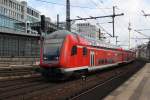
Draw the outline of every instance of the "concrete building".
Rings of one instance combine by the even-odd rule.
[[[37,31],[31,29],[30,24],[32,23],[39,22],[40,20],[40,12],[31,7],[29,7],[25,1],[9,0],[0,0],[0,64],[5,62],[10,64],[11,63],[15,64],[18,62],[19,64],[30,63],[35,63],[38,59],[39,61],[39,36],[37,32]]]
[[[59,22],[59,27],[64,28],[62,29],[66,29],[66,22]]]
[[[146,44],[139,45],[136,51],[136,56],[139,58],[150,60],[150,41]]]
[[[36,10],[31,7],[27,6],[27,2],[23,1],[19,2],[21,1],[11,0],[0,0],[0,26],[1,30],[0,30],[1,32],[12,33],[17,33],[21,34],[25,33],[38,34],[33,32],[32,31],[30,28],[30,23],[36,22],[40,21],[40,12]]]
[[[96,38],[100,37],[99,36],[99,32],[95,25],[93,25],[89,23],[78,23],[77,25],[77,29],[79,33],[83,34],[89,37]]]

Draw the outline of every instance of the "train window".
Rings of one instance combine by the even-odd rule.
[[[71,52],[71,56],[78,54],[77,53],[77,46],[73,46]]]
[[[98,63],[99,64],[101,64],[101,60],[99,58]]]
[[[108,63],[113,63],[113,61],[114,60],[110,59],[109,58]]]
[[[101,63],[104,64],[104,59],[103,60],[102,58]]]
[[[105,63],[107,63],[107,59],[105,59]]]
[[[99,59],[98,64],[103,64],[104,62],[104,60],[103,59]]]
[[[83,55],[87,55],[87,48],[85,47],[83,47]]]
[[[113,59],[111,59],[111,63],[113,63]]]
[[[107,63],[111,63],[111,59],[109,59],[108,58]]]

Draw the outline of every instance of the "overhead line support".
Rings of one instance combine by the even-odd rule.
[[[113,6],[113,14],[112,19],[113,31],[113,38],[115,35],[115,27],[114,29],[115,25],[114,27],[115,21],[114,23],[115,15],[115,6]]]
[[[125,13],[115,14],[115,6],[113,6],[113,14],[112,15],[100,16],[95,17],[91,16],[86,18],[80,18],[74,19],[70,19],[70,23],[72,21],[83,20],[94,19],[103,18],[112,17],[112,23],[113,31],[113,35],[110,37],[115,37],[115,17],[118,16],[123,16],[124,14]]]
[[[105,16],[92,17],[83,18],[71,19],[69,20],[72,21],[83,20],[94,19],[103,18],[112,17],[115,15],[107,15]],[[121,16],[125,14],[123,13],[119,14],[117,14],[114,16]]]
[[[70,0],[66,0],[66,30],[71,31],[71,26],[70,13]]]

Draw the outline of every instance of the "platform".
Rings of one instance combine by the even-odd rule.
[[[134,75],[127,81],[111,93],[102,100],[150,100],[150,63],[147,63],[141,70]]]

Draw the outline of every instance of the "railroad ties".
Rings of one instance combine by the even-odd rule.
[[[39,67],[34,67],[30,66],[32,67],[26,67],[19,66],[15,67],[0,67],[0,79],[9,79],[16,78],[25,77],[29,77],[35,75],[40,75],[37,70],[39,70]]]
[[[65,99],[74,100],[91,100],[92,97],[95,100],[99,100],[101,99],[121,84],[136,72],[141,68],[144,66],[145,62],[137,61],[136,61],[129,64],[119,66],[115,68],[110,68],[106,70],[102,70],[95,73],[91,73],[80,78],[67,80],[68,81],[52,81],[54,82],[45,79],[42,77],[30,77],[15,79],[4,80],[0,80],[0,100],[67,100]]]

